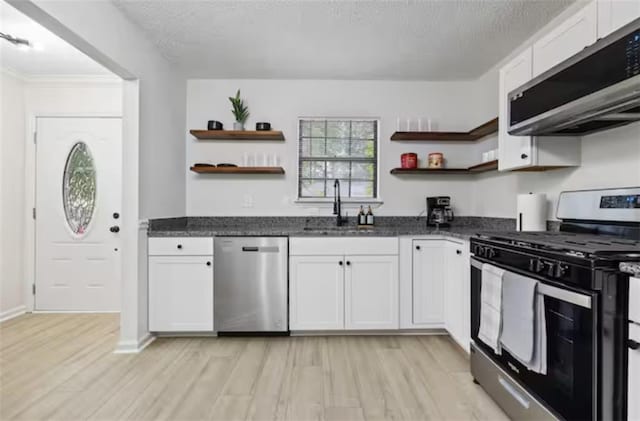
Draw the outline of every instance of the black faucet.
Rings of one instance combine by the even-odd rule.
[[[341,225],[349,220],[342,217],[341,212],[340,186],[340,183],[338,179],[335,179],[334,184],[334,203],[333,214],[337,216],[336,222],[338,226],[343,226]]]

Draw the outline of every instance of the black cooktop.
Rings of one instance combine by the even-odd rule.
[[[630,239],[612,236],[565,232],[560,231],[556,232],[551,231],[541,232],[512,232],[480,232],[477,237],[517,247],[525,247],[531,249],[540,249],[577,255],[594,255],[598,256],[617,255],[625,255],[640,258],[640,240]]]

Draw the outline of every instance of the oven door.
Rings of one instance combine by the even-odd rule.
[[[542,278],[534,278],[542,283],[538,290],[542,294],[545,306],[547,346],[547,374],[543,375],[530,371],[505,350],[499,356],[478,338],[480,322],[480,295],[482,284],[482,262],[476,258],[472,258],[471,266],[471,324],[473,341],[480,348],[497,364],[550,410],[561,418],[573,420],[587,420],[596,419],[598,412],[598,399],[597,336],[598,326],[597,295],[592,292],[571,290],[546,283]],[[532,276],[498,265],[494,265],[522,276]]]

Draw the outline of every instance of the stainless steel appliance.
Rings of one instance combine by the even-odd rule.
[[[288,237],[216,237],[214,244],[214,326],[217,333],[234,332],[288,332],[288,290],[287,285]]]
[[[427,224],[428,226],[449,227],[452,220],[453,222],[454,216],[453,211],[450,206],[450,196],[439,196],[435,197],[426,197],[426,206]]]
[[[474,377],[513,419],[553,418],[575,420],[624,419],[626,411],[627,305],[629,276],[618,269],[619,261],[640,261],[640,188],[561,192],[557,213],[562,222],[559,232],[510,232],[482,233],[471,239],[471,290],[472,298],[471,323],[472,329],[471,370]],[[545,321],[542,325],[546,339],[545,353],[547,362],[546,374],[540,374],[530,370],[504,348],[499,356],[478,337],[481,316],[482,264],[489,264],[504,270],[506,274],[515,274],[538,281],[538,300],[543,299]]]
[[[640,120],[640,18],[632,22],[597,42],[570,58],[545,72],[508,94],[508,132],[513,135],[532,135],[543,136],[582,135],[623,125]]]

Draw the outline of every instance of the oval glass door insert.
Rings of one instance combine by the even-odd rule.
[[[63,187],[63,201],[66,220],[73,233],[77,235],[84,235],[93,217],[96,201],[96,171],[93,159],[86,143],[79,141],[73,145],[69,153],[64,170]]]

